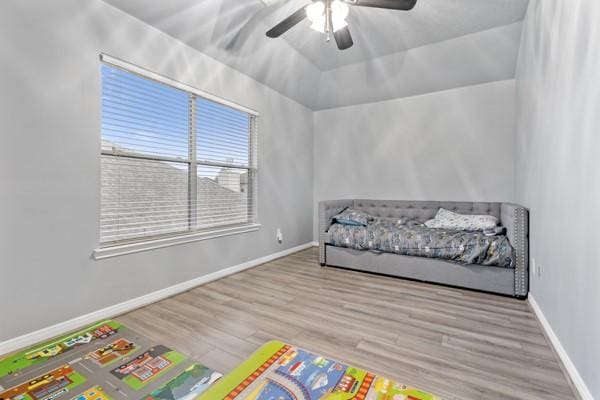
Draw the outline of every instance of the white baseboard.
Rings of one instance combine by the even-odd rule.
[[[265,263],[311,247],[314,243],[311,242],[288,249],[224,269],[184,282],[138,297],[53,325],[0,343],[0,356],[14,351],[57,336],[103,319],[110,318],[186,291],[201,285]]]
[[[317,247],[319,246],[319,242],[317,241],[315,241],[311,243],[313,247]]]
[[[549,322],[544,315],[531,292],[528,296],[528,301],[541,324],[544,331],[562,362],[569,376],[580,396],[582,400],[595,400],[584,381],[557,336],[554,332]]]

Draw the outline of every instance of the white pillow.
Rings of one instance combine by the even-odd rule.
[[[455,213],[446,209],[440,208],[434,219],[425,222],[425,226],[432,228],[436,228],[456,230],[475,231],[482,231],[495,228],[498,224],[498,220],[496,217],[489,215],[470,215]]]

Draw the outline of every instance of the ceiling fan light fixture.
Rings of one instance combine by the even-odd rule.
[[[326,21],[325,4],[321,1],[316,1],[306,7],[306,13],[307,17],[312,23],[310,27],[318,32],[325,33],[326,29]],[[331,2],[331,15],[332,29],[334,32],[347,26],[346,19],[349,10],[348,5],[339,0],[335,0]]]
[[[348,5],[359,7],[368,7],[384,9],[409,11],[414,7],[418,0],[314,0],[309,4],[304,6],[293,13],[266,32],[266,36],[272,38],[277,38],[301,22],[305,19],[309,19],[311,23],[311,28],[319,32],[326,33],[326,38],[327,42],[331,41],[332,35],[339,50],[346,50],[353,46],[354,43],[346,19],[348,15],[349,9]],[[282,0],[262,0],[265,1],[284,1]]]
[[[314,2],[310,4],[306,7],[306,14],[308,19],[312,22],[321,18],[324,18],[325,8],[325,6],[323,2],[319,1],[318,2]]]

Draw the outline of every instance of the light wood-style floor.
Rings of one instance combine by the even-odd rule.
[[[320,266],[316,248],[294,254],[192,290],[121,316],[117,319],[154,340],[179,350],[210,367],[226,373],[268,340],[278,339],[435,393],[446,399],[571,399],[575,397],[527,302],[503,297]]]

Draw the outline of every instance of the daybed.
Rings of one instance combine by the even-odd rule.
[[[319,256],[321,265],[340,267],[472,289],[523,298],[527,297],[529,285],[528,274],[529,257],[528,232],[528,210],[521,206],[508,203],[414,201],[368,200],[357,200],[344,200],[322,201],[319,204]],[[506,230],[505,235],[513,250],[513,260],[509,266],[495,266],[476,264],[469,264],[435,258],[397,254],[389,252],[362,250],[336,245],[329,230],[334,216],[348,208],[366,213],[376,218],[406,220],[422,223],[434,217],[440,208],[463,214],[483,214],[495,216]]]

